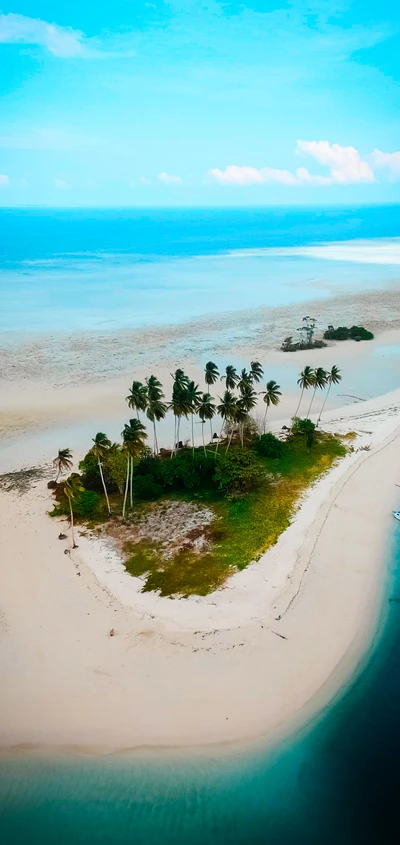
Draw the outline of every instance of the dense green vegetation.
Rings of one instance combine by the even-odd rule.
[[[146,575],[143,591],[156,590],[162,595],[180,594],[186,596],[193,594],[204,595],[221,585],[233,571],[243,569],[276,542],[281,534],[289,525],[300,494],[335,462],[346,453],[346,448],[338,438],[318,433],[312,448],[308,448],[305,436],[294,435],[286,442],[283,454],[279,459],[268,459],[255,455],[254,461],[258,474],[258,482],[244,494],[227,496],[213,494],[209,491],[199,491],[195,500],[210,507],[216,515],[216,520],[209,528],[210,548],[200,556],[191,549],[180,550],[171,560],[163,561],[156,543],[145,541],[126,547],[128,571],[135,575]]]
[[[54,462],[58,477],[48,485],[54,488],[55,501],[52,516],[69,515],[74,546],[74,521],[109,532],[119,544],[126,558],[127,572],[144,578],[144,590],[157,590],[162,595],[205,594],[222,584],[231,572],[245,567],[275,542],[288,525],[302,491],[346,452],[341,440],[319,431],[309,417],[317,391],[326,391],[320,417],[332,385],[341,381],[340,371],[334,366],[329,373],[322,368],[305,367],[299,377],[300,396],[290,431],[286,430],[286,439],[279,439],[265,429],[268,409],[279,404],[281,393],[279,385],[272,378],[261,392],[265,406],[264,420],[257,424],[250,414],[258,400],[256,387],[264,374],[258,361],[239,373],[230,364],[221,378],[215,363],[207,362],[205,369],[206,394],[179,369],[174,372],[171,402],[166,403],[161,383],[153,375],[143,383],[134,380],[126,402],[138,415],[123,426],[122,444],[111,442],[103,432],[97,433],[79,468],[63,481],[58,478],[73,468],[70,449],[60,450]],[[174,440],[171,450],[159,449],[157,426],[169,410],[174,415]],[[192,442],[184,444],[179,439],[181,417],[192,418]],[[196,413],[202,423],[202,448],[194,445],[193,420]],[[153,448],[146,446],[147,432],[139,414],[145,414],[153,426]],[[219,378],[224,382],[223,395],[215,401],[209,391]],[[298,417],[304,394],[310,390],[311,397],[306,418]],[[212,425],[216,416],[220,417],[220,434],[216,435]],[[187,515],[177,520],[177,512]],[[204,430],[210,430],[206,441]],[[147,528],[149,516],[152,529]]]
[[[324,338],[328,340],[347,340],[351,339],[357,342],[372,340],[374,337],[373,333],[361,326],[356,326],[354,325],[350,328],[342,326],[335,329],[332,325],[329,325],[327,330],[324,333]]]

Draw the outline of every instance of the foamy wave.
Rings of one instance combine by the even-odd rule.
[[[395,265],[400,264],[400,238],[392,238],[391,239],[361,240],[337,242],[312,246],[280,248],[266,248],[254,250],[244,250],[231,252],[229,256],[242,257],[275,257],[279,256],[290,257],[297,256],[329,260],[373,264],[388,264]]]

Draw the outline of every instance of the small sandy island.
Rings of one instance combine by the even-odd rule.
[[[26,493],[0,490],[2,525],[0,584],[0,744],[4,750],[69,750],[97,753],[142,747],[197,746],[276,738],[315,715],[346,682],[374,642],[385,585],[385,564],[392,520],[391,511],[399,502],[400,397],[400,389],[378,399],[324,414],[323,428],[333,432],[356,431],[354,450],[308,491],[293,521],[274,548],[207,598],[168,599],[141,593],[141,582],[126,573],[115,551],[103,541],[79,536],[79,549],[64,555],[70,541],[58,541],[59,525],[47,517],[50,502],[45,480],[38,478]]]

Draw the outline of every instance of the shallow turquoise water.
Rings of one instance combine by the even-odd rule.
[[[58,210],[0,210],[0,288],[1,294],[0,331],[43,332],[86,330],[114,330],[125,327],[178,323],[204,315],[264,306],[281,306],[339,294],[397,286],[400,273],[400,206],[333,209],[292,209]],[[339,242],[354,243],[353,239],[362,239],[360,246],[343,254]],[[328,248],[313,256],[300,250],[327,243]],[[381,252],[389,237],[395,244],[382,263]]]
[[[76,760],[16,759],[0,763],[0,841],[5,845],[109,845],[153,845],[157,843],[205,845],[265,845],[358,845],[398,843],[398,790],[400,783],[400,527],[394,524],[392,548],[387,567],[387,586],[379,635],[350,687],[311,725],[275,748],[228,755],[142,754],[136,757]]]

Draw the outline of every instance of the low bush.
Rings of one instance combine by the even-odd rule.
[[[338,326],[336,329],[330,324],[324,334],[324,338],[328,340],[347,340],[351,339],[357,342],[364,340],[372,340],[374,337],[373,333],[361,326],[353,326],[349,328],[344,326]]]
[[[322,340],[314,340],[310,342],[303,341],[297,342],[293,342],[292,336],[285,338],[281,346],[281,351],[287,352],[291,352],[303,350],[307,350],[318,349],[326,347],[328,345]]]
[[[137,476],[134,480],[133,488],[134,498],[142,500],[154,500],[160,497],[163,492],[162,486],[155,481],[152,476],[148,474],[149,475],[143,475]]]
[[[84,490],[75,497],[72,503],[74,516],[79,519],[91,519],[98,511],[101,498],[99,494],[91,490]],[[69,516],[70,512],[70,505],[67,497],[63,494],[54,506],[51,516]]]
[[[314,443],[316,438],[316,427],[314,423],[309,419],[303,418],[303,419],[295,417],[293,421],[292,430],[292,434],[295,436],[303,436],[306,441],[307,448],[310,449]]]
[[[249,449],[235,448],[225,453],[217,455],[214,477],[214,480],[220,490],[224,492],[248,492],[257,488],[260,481],[260,467],[253,452]]]
[[[285,450],[285,444],[278,439],[271,433],[269,432],[261,435],[255,442],[255,450],[260,456],[273,459],[281,458]]]

